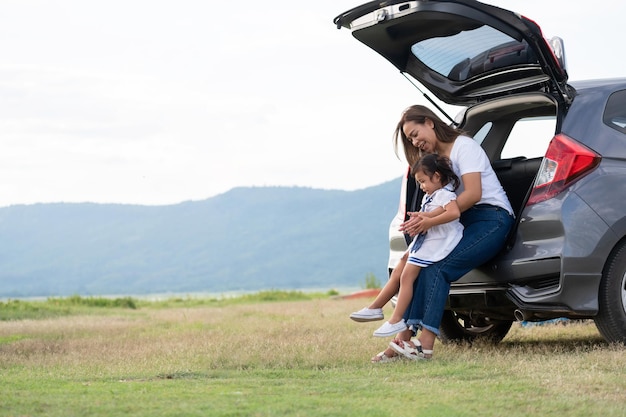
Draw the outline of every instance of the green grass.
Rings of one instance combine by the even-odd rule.
[[[103,312],[88,307],[97,307],[106,309],[117,308],[136,309],[140,307],[145,308],[160,308],[214,306],[223,306],[237,304],[248,304],[258,302],[265,302],[307,300],[326,298],[337,293],[332,289],[327,294],[317,293],[306,293],[298,291],[267,290],[235,297],[221,298],[173,297],[158,301],[146,301],[131,297],[120,297],[116,298],[102,297],[83,297],[76,295],[63,298],[50,298],[40,301],[27,301],[16,299],[11,299],[5,302],[0,301],[0,321],[28,319],[41,319],[80,314],[102,314]]]
[[[626,416],[626,354],[624,347],[608,345],[601,339],[592,321],[524,328],[516,324],[501,344],[445,345],[437,342],[433,361],[371,364],[369,358],[384,348],[388,340],[371,337],[371,333],[380,323],[354,323],[347,318],[348,313],[364,306],[368,300],[346,300],[322,294],[313,295],[270,291],[235,300],[183,299],[152,303],[135,300],[136,309],[123,305],[102,306],[42,301],[41,306],[58,307],[65,315],[49,314],[35,320],[12,312],[12,319],[0,322],[0,416],[408,416]],[[0,304],[0,313],[10,304]]]
[[[81,297],[77,295],[65,298],[49,298],[45,301],[33,301],[11,300],[4,302],[0,302],[0,321],[28,319],[40,319],[64,316],[75,314],[79,312],[87,313],[91,311],[88,307],[110,308],[114,307],[137,309],[136,300],[130,297],[116,298],[92,297]]]

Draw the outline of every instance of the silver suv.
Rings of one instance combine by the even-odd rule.
[[[417,87],[422,86],[444,103],[465,108],[458,118],[452,119],[432,100],[442,115],[474,137],[487,153],[516,212],[517,222],[504,250],[488,263],[470,272],[452,285],[441,327],[441,337],[443,341],[470,340],[483,336],[499,342],[506,334],[515,320],[536,321],[562,317],[574,319],[592,319],[607,342],[626,342],[626,79],[595,80],[569,82],[566,70],[563,43],[558,37],[547,42],[536,23],[512,12],[472,0],[440,1],[399,1],[369,2],[341,14],[334,19],[336,26],[350,29],[354,37],[387,59]],[[406,248],[407,239],[396,230],[408,211],[417,211],[420,190],[406,171],[399,210],[390,227],[390,272]]]

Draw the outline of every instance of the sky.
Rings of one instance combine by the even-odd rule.
[[[337,30],[331,20],[337,15],[364,2],[357,0],[294,0],[218,2],[214,0],[0,0],[0,206],[57,202],[82,202],[163,205],[206,199],[240,186],[297,186],[327,189],[355,190],[377,185],[401,176],[406,164],[394,154],[392,134],[402,110],[412,104],[429,104],[393,66],[353,38],[348,29]],[[625,76],[622,44],[626,6],[621,0],[596,0],[592,6],[566,0],[491,0],[491,4],[521,13],[540,24],[545,37],[563,37],[570,80]]]

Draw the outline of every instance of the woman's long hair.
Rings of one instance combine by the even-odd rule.
[[[427,119],[431,120],[434,125],[434,130],[438,140],[447,143],[453,142],[459,135],[465,132],[451,127],[444,122],[431,110],[427,107],[420,105],[412,105],[403,112],[400,120],[398,123],[394,133],[394,147],[396,155],[399,157],[399,147],[400,141],[403,146],[405,157],[410,166],[413,166],[423,155],[420,149],[414,146],[411,141],[407,138],[403,131],[403,127],[406,122],[411,121],[421,124],[425,123]]]

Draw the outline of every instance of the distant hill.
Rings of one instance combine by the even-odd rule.
[[[366,274],[373,273],[382,283],[387,279],[388,225],[397,209],[400,183],[399,179],[377,186],[355,191],[322,190],[298,187],[264,187],[238,188],[206,200],[166,206],[144,206],[82,203],[78,204],[45,204],[23,205],[0,208],[0,297],[133,294],[247,291],[266,289],[286,289],[356,287],[364,285]]]

